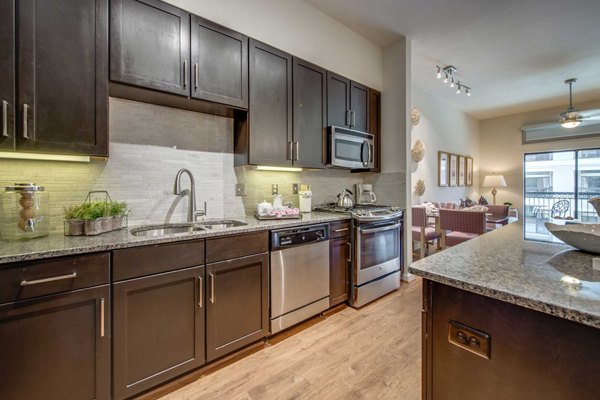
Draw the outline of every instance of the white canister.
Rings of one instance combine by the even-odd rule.
[[[312,198],[312,191],[300,191],[299,194],[299,208],[301,212],[306,213],[311,212],[312,206],[311,208]]]
[[[265,201],[261,202],[262,203],[257,204],[257,211],[256,209],[257,214],[262,216],[267,215],[270,213],[273,207],[272,207],[271,203],[269,203]]]
[[[277,210],[283,208],[283,199],[282,195],[274,195],[273,198],[273,208]]]

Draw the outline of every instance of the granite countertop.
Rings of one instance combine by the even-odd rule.
[[[0,240],[0,269],[3,264],[61,256],[111,250],[139,246],[173,242],[219,236],[225,236],[258,231],[284,228],[317,223],[324,223],[348,219],[349,215],[314,211],[303,215],[303,219],[277,220],[260,221],[252,216],[248,216],[236,218],[226,218],[242,221],[249,225],[222,229],[209,229],[191,233],[167,235],[158,237],[133,236],[130,232],[133,227],[96,236],[87,236],[67,237],[61,234],[51,234],[46,237],[17,241]]]
[[[600,271],[594,271],[592,267],[593,259],[600,256],[579,251],[570,246],[523,240],[523,224],[513,223],[457,246],[445,250],[412,264],[409,271],[426,279],[500,300],[594,327],[600,329]],[[579,279],[583,285],[579,290],[561,285],[561,278],[567,275]]]

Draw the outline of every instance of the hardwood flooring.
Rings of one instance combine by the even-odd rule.
[[[413,400],[420,399],[421,389],[421,278],[409,284],[403,283],[401,289],[358,310],[347,307],[298,333],[279,341],[274,339],[266,348],[206,376],[163,397],[162,400],[205,400],[220,399],[227,400],[298,399],[314,400],[392,399]]]

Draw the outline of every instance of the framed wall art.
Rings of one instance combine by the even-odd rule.
[[[466,186],[473,186],[473,158],[471,157],[466,157]]]
[[[449,171],[448,164],[448,153],[440,151],[438,153],[438,186],[443,187],[448,187],[448,175]]]
[[[449,154],[449,182],[448,186],[457,186],[458,180],[458,156],[455,154]]]
[[[466,160],[465,156],[458,156],[458,186],[463,187],[461,186],[465,186],[466,166]]]

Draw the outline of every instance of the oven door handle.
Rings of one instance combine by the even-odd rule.
[[[398,224],[389,225],[382,227],[375,228],[369,229],[360,229],[360,233],[363,234],[367,234],[381,232],[395,229],[400,228],[401,224],[402,223],[396,223]]]

